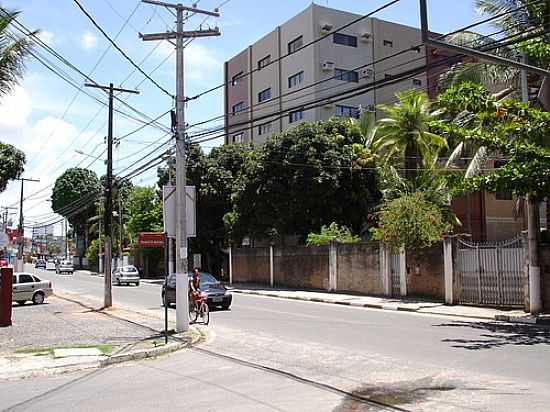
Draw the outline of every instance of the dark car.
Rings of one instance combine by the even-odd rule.
[[[207,302],[210,307],[221,307],[225,310],[231,306],[232,300],[232,295],[230,291],[228,291],[226,287],[209,273],[205,272],[200,272],[200,288],[207,296]],[[176,274],[172,274],[168,277],[166,293],[165,288],[163,284],[161,295],[162,302],[166,302],[169,305],[176,303]],[[192,274],[188,272],[188,279],[191,279]]]
[[[35,268],[47,269],[46,268],[46,261],[43,259],[37,259],[35,263]]]

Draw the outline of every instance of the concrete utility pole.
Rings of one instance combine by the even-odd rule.
[[[68,222],[66,218],[64,222],[65,234],[65,256],[66,260],[68,260],[69,254],[68,235]]]
[[[40,179],[24,178],[18,178],[21,182],[20,201],[19,210],[20,212],[18,230],[18,238],[19,242],[18,247],[17,262],[16,271],[23,271],[24,267],[23,266],[24,240],[24,222],[23,213],[24,183],[25,181],[32,182],[40,182]]]
[[[533,314],[539,314],[542,310],[541,284],[539,258],[539,250],[538,250],[540,234],[540,212],[538,200],[530,193],[527,197],[527,209],[528,217],[527,221],[528,227],[528,263],[529,285],[529,312]],[[521,80],[522,102],[529,103],[529,97],[528,74],[526,69],[521,69]],[[523,62],[526,63],[526,57],[524,54],[522,57]]]
[[[176,117],[177,121],[176,128],[176,203],[177,207],[176,224],[176,332],[187,331],[189,327],[187,292],[188,250],[187,243],[186,210],[186,160],[184,107],[185,103],[184,86],[184,46],[183,41],[188,38],[220,36],[219,28],[205,30],[183,31],[184,12],[219,17],[219,13],[198,9],[194,7],[187,7],[180,4],[174,4],[153,0],[142,0],[142,2],[176,10],[176,32],[170,32],[140,35],[143,41],[176,40]]]
[[[105,235],[104,286],[104,308],[112,307],[112,292],[111,275],[112,253],[112,219],[113,213],[112,206],[112,183],[113,177],[112,173],[113,149],[113,106],[114,92],[122,92],[135,94],[139,94],[139,91],[119,88],[115,88],[111,82],[109,86],[105,86],[94,84],[85,84],[86,87],[98,88],[109,92],[108,136],[107,137],[107,169],[105,193]]]

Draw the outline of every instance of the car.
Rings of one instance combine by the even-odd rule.
[[[46,261],[45,271],[46,270],[48,271],[52,270],[56,271],[56,264],[54,260],[52,259],[50,259]]]
[[[72,262],[65,260],[66,261],[62,261],[57,265],[56,272],[58,274],[64,274],[62,273],[73,274],[74,272],[74,267],[72,263]]]
[[[32,301],[34,305],[44,303],[45,299],[53,293],[52,285],[51,281],[43,281],[33,274],[27,272],[13,273],[12,300],[21,305],[25,304],[28,301]]]
[[[130,265],[128,266],[123,266],[119,268],[114,269],[112,273],[112,282],[120,287],[123,283],[126,284],[134,284],[139,287],[140,281],[140,276],[138,271],[135,266]]]
[[[42,269],[46,269],[46,261],[43,259],[37,259],[35,263],[35,268],[38,269],[38,268]]]
[[[207,302],[210,307],[220,307],[225,310],[229,309],[232,303],[232,295],[230,291],[210,273],[206,272],[200,272],[200,285],[201,291],[207,295]],[[172,274],[168,276],[167,283],[167,287],[163,285],[161,293],[161,302],[169,306],[176,303],[176,274]],[[188,272],[188,280],[192,278],[192,273]]]

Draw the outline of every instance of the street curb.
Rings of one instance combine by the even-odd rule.
[[[453,317],[479,319],[512,323],[535,325],[540,326],[545,325],[536,318],[527,316],[507,315],[498,314],[493,316],[471,315],[444,313],[427,310],[420,308],[414,308],[396,305],[380,304],[341,301],[331,299],[327,299],[312,297],[306,297],[302,298],[295,296],[283,296],[272,293],[264,293],[252,290],[245,290],[234,288],[232,292],[241,294],[263,296],[285,299],[307,301],[321,303],[336,304],[346,306],[359,307],[384,310],[393,311],[408,312],[435,315],[449,317]]]

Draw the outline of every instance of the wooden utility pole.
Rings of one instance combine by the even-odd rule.
[[[176,31],[162,33],[139,35],[143,41],[176,40],[176,207],[176,274],[176,332],[187,331],[189,327],[187,292],[188,253],[186,211],[186,160],[185,123],[184,108],[185,104],[184,85],[184,39],[190,38],[219,36],[220,32],[218,28],[213,29],[188,31],[183,31],[184,12],[219,17],[219,13],[199,9],[195,7],[187,7],[180,4],[174,4],[153,0],[142,0],[142,2],[176,10]]]
[[[105,208],[104,213],[105,239],[104,250],[105,248],[104,271],[104,308],[112,307],[112,290],[111,275],[112,253],[112,218],[113,214],[112,203],[112,190],[113,176],[112,172],[113,150],[113,108],[114,92],[122,92],[126,93],[139,94],[139,92],[134,90],[115,88],[111,82],[109,86],[105,86],[96,84],[85,84],[86,87],[98,88],[109,92],[108,134],[107,139],[107,170],[105,190]]]

